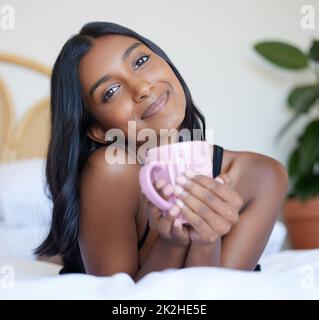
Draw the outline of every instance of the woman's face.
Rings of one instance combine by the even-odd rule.
[[[87,107],[98,123],[99,131],[105,133],[108,129],[115,128],[121,129],[127,138],[128,126],[128,121],[135,121],[137,133],[143,128],[154,129],[158,135],[161,129],[177,129],[183,121],[185,115],[186,101],[183,89],[179,81],[166,61],[156,54],[145,45],[134,38],[118,35],[108,35],[94,40],[93,44],[90,50],[82,59],[79,65],[79,75]],[[165,105],[159,112],[152,115],[144,113],[149,105],[162,94]]]

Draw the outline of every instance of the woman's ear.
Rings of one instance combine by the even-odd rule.
[[[100,143],[105,144],[106,142],[105,138],[106,130],[102,128],[99,124],[95,123],[89,127],[89,128],[87,132],[87,136],[91,139],[95,141]]]

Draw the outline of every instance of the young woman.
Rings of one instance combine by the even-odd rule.
[[[105,22],[93,22],[85,25],[79,33],[68,40],[59,55],[53,69],[51,84],[51,137],[47,159],[46,174],[53,205],[52,223],[48,236],[35,252],[40,255],[62,255],[64,262],[63,272],[85,272],[96,275],[111,275],[118,272],[126,272],[136,281],[148,273],[169,268],[179,268],[195,266],[215,266],[254,271],[267,242],[287,191],[287,173],[279,162],[267,156],[251,152],[237,152],[224,149],[216,145],[211,146],[214,169],[213,178],[189,173],[178,178],[179,187],[175,188],[158,180],[156,187],[165,198],[175,193],[179,199],[166,217],[141,194],[138,177],[141,161],[134,164],[108,164],[105,160],[105,152],[110,142],[105,139],[106,132],[113,127],[119,129],[128,137],[128,121],[135,121],[137,131],[148,128],[159,134],[160,129],[201,129],[205,140],[205,119],[194,103],[186,83],[169,58],[156,44],[133,31],[117,24]],[[154,100],[160,97],[166,100],[165,106],[161,111],[150,113],[147,109]],[[179,225],[176,215],[181,215],[188,220],[188,225]],[[118,150],[128,157],[135,157],[130,152]]]

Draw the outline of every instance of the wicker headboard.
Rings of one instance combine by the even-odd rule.
[[[7,87],[4,80],[0,78],[0,162],[11,162],[19,159],[38,158],[44,158],[46,154],[50,129],[49,108],[49,96],[36,102],[30,107],[21,121],[17,122],[15,118],[15,110],[9,89]],[[40,73],[50,77],[51,73],[51,69],[33,60],[10,54],[0,53],[0,63],[8,63],[20,66]]]

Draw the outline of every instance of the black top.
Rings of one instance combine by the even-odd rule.
[[[86,273],[84,265],[81,257],[80,250],[78,244],[72,251],[71,251],[63,256],[64,267],[61,269],[60,274],[69,273]],[[223,148],[217,145],[214,145],[213,160],[213,176],[214,178],[220,174],[222,166],[223,152]],[[138,250],[141,248],[145,241],[150,229],[149,222],[147,219],[147,224],[142,237],[138,244]],[[257,265],[255,271],[260,271],[260,265]]]

